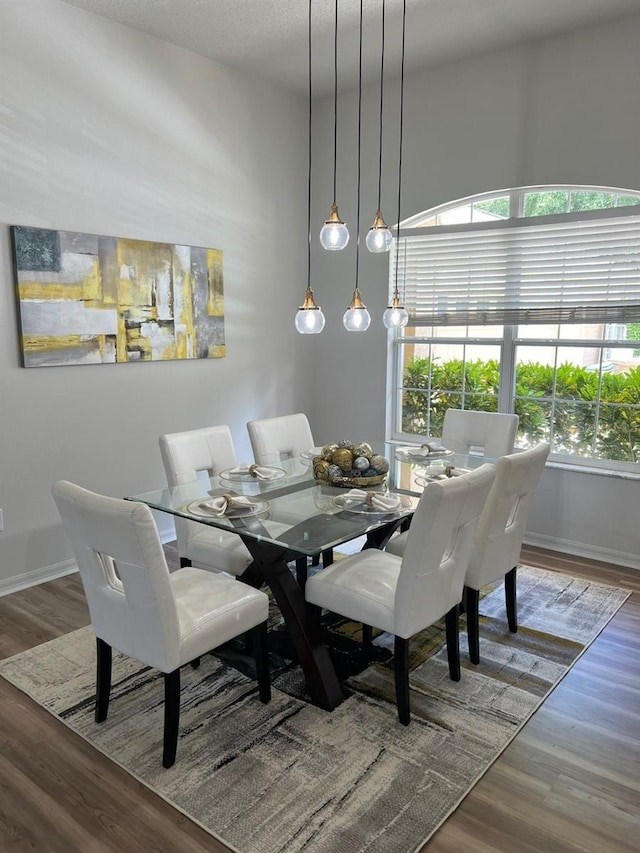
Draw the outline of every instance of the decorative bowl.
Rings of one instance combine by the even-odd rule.
[[[330,480],[325,480],[328,484],[335,487],[352,488],[369,488],[383,483],[386,478],[387,474],[380,474],[376,476],[364,477],[335,477]]]
[[[325,444],[322,449],[321,454],[313,458],[313,465],[314,475],[316,479],[329,485],[344,488],[370,488],[381,484],[385,481],[389,467],[389,462],[383,457],[374,453],[370,445],[364,442],[353,443],[344,439],[336,443]]]

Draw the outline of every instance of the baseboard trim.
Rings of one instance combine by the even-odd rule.
[[[67,560],[62,562],[43,567],[8,579],[0,579],[0,597],[7,595],[74,573],[78,571],[77,566],[74,560]]]
[[[53,564],[10,578],[0,580],[0,597],[10,594],[78,572],[76,561],[70,559],[65,561]],[[158,531],[163,544],[175,541],[175,530],[173,526]]]
[[[168,542],[172,542],[176,540],[175,528],[173,526],[163,530],[159,530],[159,535],[162,543],[167,544]]]
[[[633,569],[640,570],[640,556],[581,543],[538,534],[531,534],[524,537],[525,544],[567,554],[601,561]],[[68,560],[37,569],[19,576],[0,580],[0,597],[7,595],[77,572],[77,566],[74,560]],[[175,540],[175,529],[171,527],[159,531],[161,540],[164,545]]]
[[[524,538],[525,544],[571,555],[600,561],[633,569],[640,570],[640,555],[596,546],[539,534],[527,534]]]

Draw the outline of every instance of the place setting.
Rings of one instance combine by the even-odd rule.
[[[369,515],[393,515],[412,506],[411,500],[408,496],[384,492],[368,491],[361,489],[356,488],[334,497],[332,502],[334,506],[338,507],[342,510],[353,513]]]
[[[186,506],[186,513],[203,518],[225,518],[234,519],[263,514],[268,511],[270,506],[268,501],[257,498],[251,498],[241,495],[222,494],[193,501]]]
[[[301,455],[301,459],[310,464],[313,461],[314,457],[318,457],[322,455],[323,447],[313,447],[308,450],[304,451],[299,455]]]
[[[427,458],[435,458],[448,457],[454,455],[454,451],[447,449],[438,439],[430,439],[420,445],[406,445],[395,449],[395,455],[397,458],[411,460],[423,460]]]
[[[263,481],[279,479],[286,476],[286,471],[281,468],[273,466],[258,465],[254,463],[241,462],[233,468],[229,468],[220,472],[220,478],[230,480],[250,481],[257,480]]]
[[[427,486],[430,482],[447,479],[460,476],[469,473],[470,469],[456,466],[452,464],[441,463],[439,464],[434,463],[426,468],[415,470],[413,477],[415,484],[423,488]]]

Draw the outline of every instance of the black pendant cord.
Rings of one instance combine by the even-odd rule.
[[[359,35],[359,61],[358,84],[358,120],[357,143],[357,202],[356,225],[356,255],[355,278],[355,289],[358,290],[359,274],[360,223],[361,180],[361,137],[362,115],[362,46],[363,24],[363,0],[360,0]]]
[[[337,89],[338,83],[338,0],[335,0],[334,42],[334,148],[333,191],[333,204],[336,205],[337,185],[337,107],[338,93]]]
[[[404,91],[405,53],[406,9],[406,0],[403,0],[402,34],[401,51],[400,105],[399,136],[398,184],[398,211],[396,241],[397,248],[396,253],[395,288],[395,295],[398,295],[398,281],[400,257],[399,253],[400,243],[401,203],[402,169],[403,135]],[[404,272],[406,278],[406,269]]]
[[[311,281],[311,189],[312,163],[312,0],[309,0],[308,41],[308,59],[309,63],[308,74],[308,97],[309,101],[308,106],[308,247],[307,270],[307,286],[310,287]]]
[[[379,133],[379,153],[378,186],[378,193],[377,210],[381,210],[381,185],[382,171],[383,149],[383,101],[384,79],[384,63],[385,41],[385,0],[382,0],[381,44],[381,58],[380,81],[380,110]]]

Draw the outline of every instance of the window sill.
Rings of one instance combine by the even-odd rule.
[[[626,471],[622,470],[602,468],[597,466],[579,465],[564,462],[552,461],[547,461],[546,467],[575,473],[584,473],[618,479],[640,481],[640,472]]]

